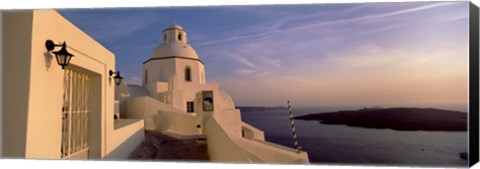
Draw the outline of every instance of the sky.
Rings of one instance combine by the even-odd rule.
[[[402,3],[356,3],[334,4],[238,6],[184,7],[84,9],[74,9],[58,10],[63,16],[114,53],[116,57],[116,66],[128,84],[141,84],[142,63],[148,59],[152,51],[162,41],[162,31],[174,21],[182,26],[188,33],[188,42],[195,50],[205,65],[207,83],[216,83],[231,95],[237,106],[285,106],[287,99],[296,105],[307,106],[415,106],[434,107],[454,105],[466,106],[468,99],[468,2],[406,2]]]

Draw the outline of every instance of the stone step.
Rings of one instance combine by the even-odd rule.
[[[136,160],[148,160],[171,161],[208,161],[209,158],[206,141],[204,138],[199,138],[186,140],[182,140],[178,139],[165,135],[153,132],[146,132],[145,137],[143,141],[139,147],[138,147],[130,154],[129,159]]]

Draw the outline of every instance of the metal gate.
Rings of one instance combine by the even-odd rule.
[[[83,152],[87,151],[89,147],[88,138],[89,123],[88,119],[90,111],[89,106],[89,91],[90,87],[89,76],[85,74],[76,71],[65,69],[64,72],[64,92],[63,96],[62,119],[62,131],[61,154],[61,158],[69,158]]]

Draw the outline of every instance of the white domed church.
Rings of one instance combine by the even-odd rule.
[[[210,160],[221,162],[287,163],[308,163],[308,153],[265,141],[264,132],[242,121],[240,111],[236,109],[232,98],[216,84],[206,83],[204,64],[193,48],[188,43],[187,33],[183,27],[174,23],[163,31],[160,44],[154,48],[148,60],[143,63],[143,70],[142,85],[129,85],[123,84],[117,87],[115,97],[119,104],[117,114],[120,118],[145,118],[145,130],[157,131],[162,134],[181,139],[206,139]]]
[[[204,65],[193,48],[187,43],[187,34],[182,27],[175,23],[163,31],[163,40],[153,51],[149,59],[143,63],[143,77],[142,86],[146,87],[149,94],[155,98],[186,112],[194,113],[194,107],[190,105],[190,109],[187,109],[187,105],[191,104],[195,99],[195,92],[190,90],[198,91],[197,86],[199,87],[205,84]],[[171,81],[171,89],[167,88],[169,81]],[[164,87],[160,91],[158,86]],[[175,94],[166,91],[175,91]]]

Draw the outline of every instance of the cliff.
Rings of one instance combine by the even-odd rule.
[[[365,108],[358,110],[348,110],[333,112],[311,114],[295,117],[295,119],[306,120],[316,120],[323,124],[341,124],[349,126],[372,128],[399,130],[406,131],[422,130],[429,131],[467,131],[467,113],[458,111],[443,110],[431,108]]]

